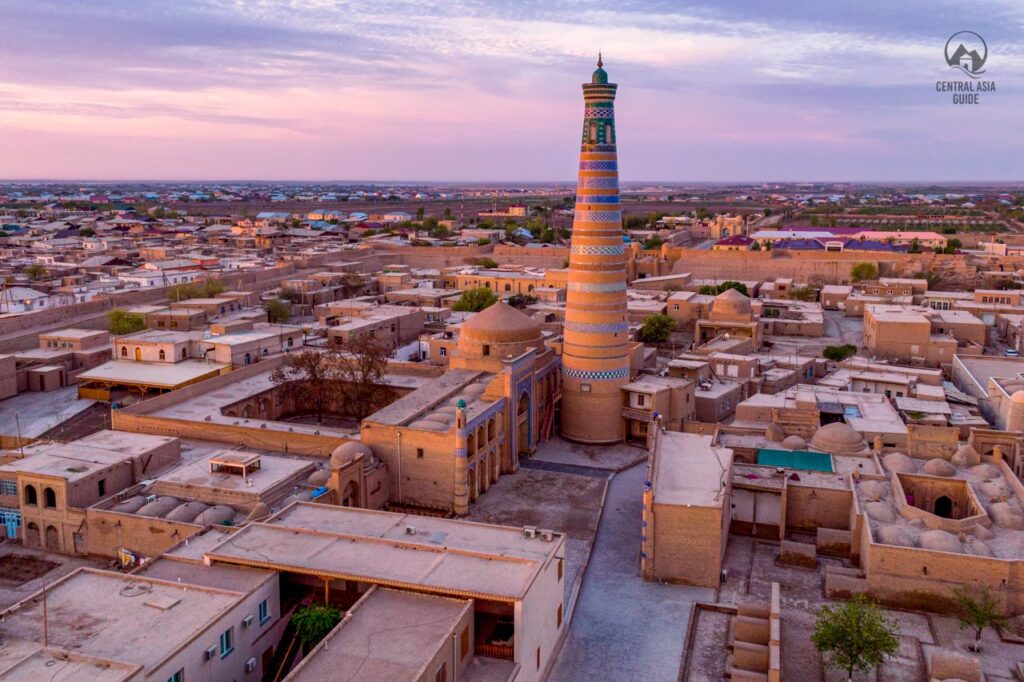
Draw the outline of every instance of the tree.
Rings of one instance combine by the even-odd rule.
[[[641,338],[644,342],[655,343],[662,343],[668,340],[676,327],[676,322],[671,316],[660,314],[654,314],[645,318],[641,330]]]
[[[749,296],[748,290],[744,283],[732,280],[728,280],[718,285],[717,289],[717,293],[723,293],[729,289],[734,289],[745,296]]]
[[[839,362],[853,356],[857,351],[857,347],[850,344],[845,344],[841,345],[832,345],[828,346],[824,349],[822,354],[824,358],[835,362]]]
[[[91,228],[86,227],[79,230],[78,236],[83,237],[91,237],[95,236],[95,231]]]
[[[979,585],[974,589],[965,584],[954,588],[953,592],[956,599],[960,629],[973,629],[975,634],[975,641],[972,648],[975,652],[981,652],[981,639],[983,631],[986,627],[990,627],[1000,635],[1008,624],[1008,620],[1001,610],[998,601],[985,585]]]
[[[808,302],[817,300],[817,292],[811,287],[805,286],[803,287],[795,287],[791,289],[788,295],[791,300],[803,301]]]
[[[648,250],[655,250],[660,248],[664,242],[664,240],[657,236],[651,236],[643,242],[643,249]]]
[[[537,297],[527,294],[516,294],[508,298],[507,303],[511,306],[520,309],[524,308],[529,305],[535,304],[538,300]]]
[[[481,268],[490,269],[497,268],[499,264],[491,258],[487,257],[481,257],[475,261],[475,265]]]
[[[420,206],[416,210],[416,214],[417,220],[421,221],[424,219],[425,211],[425,207]]]
[[[297,635],[307,653],[321,641],[341,621],[342,615],[338,609],[328,605],[311,604],[296,609],[291,618],[291,623],[295,626]]]
[[[498,298],[491,289],[484,287],[480,287],[463,291],[459,299],[453,306],[453,311],[470,312],[479,312],[483,310],[497,302]]]
[[[25,268],[24,273],[30,280],[36,281],[45,278],[48,274],[47,268],[39,264],[32,264]]]
[[[279,299],[274,299],[267,302],[264,307],[268,315],[268,321],[272,323],[285,323],[289,321],[291,314],[290,308],[286,303]]]
[[[323,352],[310,348],[292,356],[289,364],[276,368],[271,374],[270,379],[273,384],[294,399],[295,405],[309,406],[316,415],[318,423],[322,423],[324,415],[329,405],[336,401],[338,396],[337,364],[332,362],[334,351]]]
[[[759,242],[753,242],[750,247],[751,252],[752,251],[760,251],[761,247]]]
[[[851,277],[855,282],[878,279],[878,269],[874,264],[867,262],[861,262],[854,265],[851,270]]]
[[[695,217],[699,220],[705,220],[714,217],[714,213],[705,207],[701,206],[695,210]]]
[[[491,241],[490,239],[485,237],[480,237],[477,242],[477,245],[482,246],[490,245]]]
[[[886,618],[877,605],[862,595],[856,595],[852,600],[843,603],[824,606],[818,611],[812,641],[820,653],[827,657],[829,665],[846,672],[848,680],[852,680],[854,671],[866,672],[876,668],[888,658],[895,654],[899,645],[898,637],[899,627],[897,623]]]
[[[113,309],[108,314],[108,329],[111,334],[115,336],[122,336],[134,333],[145,329],[145,320],[143,316],[138,314],[128,312],[122,309]]]
[[[391,352],[387,344],[367,334],[360,334],[349,337],[348,341],[340,345],[339,351],[330,358],[336,365],[335,379],[340,383],[336,388],[337,396],[347,412],[360,421],[388,403],[393,396],[393,390],[383,382]]]

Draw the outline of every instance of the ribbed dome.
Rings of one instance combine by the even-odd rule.
[[[732,287],[715,297],[712,307],[712,311],[717,315],[750,315],[752,311],[750,299]]]
[[[353,461],[357,456],[362,455],[368,458],[372,456],[372,450],[366,445],[357,441],[348,441],[335,448],[331,455],[330,462],[333,467],[340,467]]]
[[[860,454],[866,447],[864,440],[858,432],[844,422],[834,422],[819,428],[812,438],[811,447],[817,450],[831,454]]]
[[[541,335],[541,325],[529,316],[503,302],[497,302],[463,323],[459,334],[469,340],[487,343],[509,343],[539,341]]]

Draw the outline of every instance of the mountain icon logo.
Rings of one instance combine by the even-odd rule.
[[[979,78],[984,72],[984,65],[988,56],[988,48],[983,38],[978,34],[972,31],[961,31],[952,35],[947,41],[945,48],[945,59],[950,68],[959,69],[972,78]]]

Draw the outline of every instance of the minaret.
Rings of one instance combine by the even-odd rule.
[[[608,443],[623,440],[621,387],[630,379],[625,257],[619,194],[613,106],[617,85],[609,82],[600,55],[591,82],[583,85],[585,108],[576,202],[570,253],[563,355],[563,392],[560,433],[567,439],[588,443]]]

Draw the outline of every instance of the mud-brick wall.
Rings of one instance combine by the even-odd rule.
[[[89,555],[116,557],[119,548],[125,548],[147,557],[156,556],[187,538],[192,536],[203,530],[204,526],[197,524],[178,522],[99,509],[90,508],[86,510],[86,549]]]

